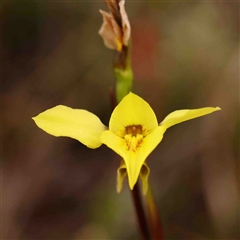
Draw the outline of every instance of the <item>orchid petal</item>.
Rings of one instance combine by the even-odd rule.
[[[127,126],[136,125],[141,125],[146,135],[157,127],[158,125],[157,119],[155,114],[149,104],[140,97],[130,92],[127,96],[125,96],[119,104],[114,110],[111,116],[111,118],[109,124],[109,129],[116,134],[121,137],[123,137],[125,133],[125,129]]]
[[[117,193],[119,193],[121,192],[124,180],[127,175],[126,165],[124,161],[121,161],[120,167],[118,168],[117,173]],[[142,166],[140,173],[140,177],[142,181],[142,191],[143,195],[147,195],[146,194],[148,190],[148,179],[150,172],[150,170],[146,163],[145,162]]]
[[[109,130],[104,131],[102,134],[101,141],[118,154],[123,158],[126,165],[127,172],[128,176],[130,190],[131,188],[132,190],[137,181],[142,167],[145,161],[148,156],[162,140],[164,132],[165,132],[165,128],[161,126],[157,127],[157,128],[144,138],[141,144],[136,150],[137,151],[128,150],[128,147],[126,143],[125,139],[122,138],[118,136]]]
[[[124,180],[127,174],[125,162],[124,164],[124,161],[121,161],[120,167],[118,168],[117,173],[117,183],[116,190],[117,188],[117,193],[120,193],[122,189],[123,183]]]
[[[186,121],[196,118],[212,113],[216,111],[221,110],[222,109],[218,107],[204,107],[206,108],[202,108],[190,110],[178,110],[171,113],[160,123],[160,125],[166,127],[166,129],[172,126],[180,123]]]
[[[127,149],[127,145],[126,144],[125,139],[122,138],[118,136],[111,131],[109,130],[107,130],[102,133],[101,138],[102,143],[106,145],[113,150],[119,155],[123,158],[126,156]]]
[[[90,148],[97,148],[102,145],[101,138],[101,134],[106,128],[102,123],[98,117],[92,113],[85,110],[78,109],[74,109],[62,105],[58,105],[41,113],[37,116],[33,118],[37,126],[49,134],[58,137],[62,136],[69,137],[75,139],[79,141],[85,145]]]
[[[146,194],[148,190],[148,179],[150,172],[150,170],[146,163],[144,163],[141,169],[140,173],[140,177],[142,181],[142,191],[143,195],[147,195]]]

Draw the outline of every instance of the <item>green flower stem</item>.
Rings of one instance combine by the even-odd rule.
[[[128,66],[125,70],[116,68],[114,70],[115,75],[117,79],[116,84],[116,97],[118,102],[120,102],[122,99],[124,97],[131,91],[132,87],[133,76],[132,69],[129,67]]]
[[[131,190],[133,202],[135,207],[136,215],[137,215],[138,223],[141,234],[143,240],[150,240],[151,238],[151,237],[148,226],[147,221],[143,207],[141,196],[139,188],[139,186],[138,182],[137,182],[134,187],[132,191]]]
[[[131,91],[133,83],[133,73],[131,65],[131,41],[129,41],[129,43],[128,47],[124,46],[123,47],[121,52],[116,52],[116,54],[114,62],[114,71],[116,79],[116,98],[118,103]]]

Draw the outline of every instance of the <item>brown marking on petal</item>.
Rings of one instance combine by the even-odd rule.
[[[136,150],[140,147],[143,141],[143,137],[144,138],[142,125],[130,125],[126,127],[125,126],[125,131],[124,138],[126,142],[127,148],[127,150],[131,151],[136,152]]]
[[[126,134],[132,134],[132,136],[136,136],[138,134],[142,134],[142,126],[140,125],[131,125],[126,127],[125,126],[125,130]]]
[[[139,147],[141,147],[141,145],[143,141],[143,136],[141,134],[137,134],[137,136],[133,136],[130,134],[126,135],[125,136],[126,143],[127,147],[127,150],[131,151],[136,152]]]

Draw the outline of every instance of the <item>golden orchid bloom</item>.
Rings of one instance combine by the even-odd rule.
[[[117,106],[112,113],[109,124],[109,129],[104,125],[97,116],[90,112],[80,109],[74,109],[60,105],[47,110],[35,117],[33,119],[39,128],[56,137],[63,136],[74,138],[90,148],[97,148],[103,143],[120,155],[123,160],[118,170],[117,177],[117,192],[121,191],[123,181],[125,176],[128,175],[129,187],[132,190],[137,181],[139,176],[142,178],[143,193],[147,193],[149,169],[145,162],[147,157],[161,141],[166,130],[170,127],[176,124],[192,119],[209,114],[220,109],[219,107],[209,107],[191,110],[180,110],[170,113],[159,125],[155,114],[149,104],[140,97],[130,92]]]

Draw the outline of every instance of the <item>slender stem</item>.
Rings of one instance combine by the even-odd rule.
[[[164,240],[162,224],[159,213],[159,210],[154,200],[154,199],[150,186],[149,186],[146,198],[146,203],[148,216],[148,220],[150,228],[150,229],[153,239]]]
[[[150,240],[151,238],[150,232],[149,231],[147,222],[145,214],[143,207],[142,201],[139,189],[139,187],[138,183],[136,183],[132,191],[131,191],[136,213],[138,221],[139,228],[141,232],[142,238],[144,240]]]

